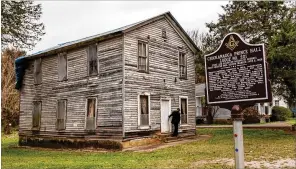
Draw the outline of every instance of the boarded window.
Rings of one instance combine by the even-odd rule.
[[[148,47],[147,43],[142,42],[138,42],[138,69],[142,71],[148,72]]]
[[[89,130],[95,130],[96,126],[95,121],[96,123],[96,99],[94,98],[91,98],[87,99],[87,106],[86,121],[86,129]]]
[[[66,126],[65,123],[66,125],[66,121],[67,105],[67,101],[65,100],[58,100],[57,116],[57,121],[56,126],[57,130],[65,130]]]
[[[41,64],[41,58],[37,58],[39,59],[35,59],[34,62],[34,83],[36,84],[40,84],[42,81],[42,73],[41,69],[42,71]]]
[[[88,68],[89,76],[97,75],[98,73],[98,69],[97,54],[97,47],[95,43],[94,45],[90,45],[88,49]]]
[[[187,76],[187,63],[185,53],[179,52],[179,72],[180,78],[186,78]]]
[[[33,103],[32,122],[32,129],[37,130],[41,129],[40,128],[41,122],[41,101],[34,101]]]
[[[67,54],[65,53],[62,53],[58,54],[58,80],[61,81],[66,80],[67,78]]]
[[[140,125],[149,125],[149,109],[148,96],[144,95],[141,95],[140,98],[140,114],[141,112],[140,117]]]
[[[187,99],[185,98],[181,98],[181,123],[183,124],[187,124]]]

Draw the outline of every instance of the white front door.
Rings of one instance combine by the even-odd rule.
[[[166,133],[170,132],[170,127],[169,123],[170,124],[168,116],[170,115],[170,109],[171,111],[170,104],[170,100],[166,100],[162,99],[161,102],[161,131],[162,133]]]

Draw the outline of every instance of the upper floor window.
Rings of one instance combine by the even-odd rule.
[[[67,78],[67,54],[65,53],[62,53],[58,54],[58,80],[61,81],[66,80]]]
[[[34,60],[34,83],[36,84],[40,84],[42,81],[42,73],[41,62],[41,58],[38,58]]]
[[[140,42],[139,40],[138,45],[138,69],[141,71],[148,72],[148,44],[144,42]]]
[[[181,52],[179,52],[179,74],[180,78],[182,78],[186,79],[187,77],[187,62],[186,58],[185,53]]]
[[[95,44],[91,45],[90,45],[88,49],[88,72],[89,76],[93,76],[98,74],[98,69],[97,54],[97,45]]]
[[[162,38],[167,38],[166,30],[164,28],[162,31]]]

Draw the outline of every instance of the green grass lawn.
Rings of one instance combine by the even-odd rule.
[[[197,134],[206,134],[214,136],[211,139],[189,143],[167,148],[161,149],[151,152],[93,152],[66,150],[43,150],[16,148],[18,140],[17,134],[6,136],[2,136],[2,168],[76,168],[191,168],[195,167],[208,168],[233,168],[233,166],[228,166],[225,164],[211,164],[203,166],[193,166],[194,163],[201,160],[213,160],[223,158],[234,158],[233,146],[232,129],[198,129]],[[244,129],[245,161],[258,160],[274,160],[280,158],[295,158],[295,141],[294,136],[281,131]]]
[[[292,125],[296,124],[296,118],[290,118],[285,122],[287,123],[291,125]]]

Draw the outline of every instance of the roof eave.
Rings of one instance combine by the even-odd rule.
[[[57,54],[63,52],[74,49],[80,47],[86,46],[97,42],[102,41],[116,37],[120,36],[124,33],[122,31],[118,31],[113,33],[104,35],[99,37],[97,37],[83,41],[71,44],[70,44],[67,46],[65,46],[55,49],[40,53],[29,55],[25,58],[32,59],[40,57],[44,57],[45,56]]]
[[[174,22],[175,24],[176,22],[176,26],[180,29],[180,32],[182,32],[187,40],[190,42],[190,46],[194,51],[195,55],[196,54],[201,51],[196,45],[193,41],[188,35],[186,32],[174,17],[170,12],[167,12],[165,15],[169,18],[171,18]]]

